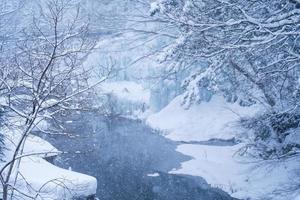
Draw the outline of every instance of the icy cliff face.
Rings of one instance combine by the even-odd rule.
[[[113,82],[108,82],[101,85],[99,89],[99,93],[102,97],[100,101],[102,102],[101,108],[103,113],[112,116],[119,116],[136,117],[140,117],[148,111],[149,107],[150,91],[144,88],[140,85],[134,82],[126,81],[117,81]]]

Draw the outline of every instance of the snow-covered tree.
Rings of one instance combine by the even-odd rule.
[[[87,66],[83,66],[83,62],[87,56],[95,46],[95,40],[88,38],[88,22],[86,18],[82,16],[80,4],[75,1],[69,0],[49,0],[41,2],[31,2],[31,4],[26,4],[18,13],[20,17],[24,19],[25,24],[21,25],[22,29],[17,31],[13,30],[14,27],[8,25],[7,32],[11,39],[1,38],[0,41],[5,44],[1,55],[0,80],[0,107],[6,114],[6,120],[1,129],[6,131],[6,137],[11,139],[9,134],[11,130],[20,133],[13,136],[13,140],[11,140],[14,144],[9,147],[12,152],[11,157],[7,157],[5,163],[0,170],[0,177],[3,190],[3,199],[5,200],[17,193],[24,195],[15,187],[19,175],[19,167],[21,159],[26,156],[23,151],[24,145],[27,138],[33,129],[40,129],[39,124],[45,120],[54,118],[57,114],[63,111],[81,108],[79,102],[85,97],[82,94],[106,79],[105,75],[91,86],[87,80],[90,75],[91,71]],[[15,24],[20,24],[15,21]]]
[[[253,146],[261,151],[265,159],[296,153],[299,151],[299,138],[295,139],[299,132],[300,76],[300,40],[299,36],[300,30],[300,1],[272,0],[259,0],[255,1],[241,0],[157,0],[152,3],[151,10],[151,15],[175,28],[179,32],[175,41],[163,49],[162,61],[172,63],[191,63],[195,66],[191,71],[191,76],[185,80],[183,86],[185,90],[183,103],[187,108],[191,104],[206,100],[216,93],[222,93],[228,101],[237,102],[245,106],[260,103],[266,107],[266,113],[251,120],[247,120],[246,127],[252,129],[254,121],[261,123],[265,130],[257,129],[254,133],[255,140]]]

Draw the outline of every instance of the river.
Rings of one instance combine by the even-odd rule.
[[[84,112],[86,113],[76,113],[59,118],[57,122],[52,125],[54,127],[59,125],[64,127],[67,135],[43,135],[43,137],[53,144],[57,148],[65,153],[61,155],[56,159],[55,164],[66,169],[70,169],[96,177],[98,181],[97,196],[100,200],[230,200],[234,199],[224,192],[218,189],[210,187],[202,177],[168,174],[168,171],[180,167],[180,163],[191,159],[193,159],[176,151],[177,144],[163,136],[140,121],[123,118],[117,118],[109,122],[100,115],[96,113]]]

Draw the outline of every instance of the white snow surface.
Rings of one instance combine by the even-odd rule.
[[[152,127],[163,130],[167,133],[166,137],[177,141],[205,141],[213,138],[226,139],[230,139],[234,137],[239,129],[235,125],[240,116],[249,116],[254,114],[260,109],[257,107],[242,107],[236,104],[227,103],[222,96],[214,96],[210,102],[202,102],[198,105],[194,105],[188,109],[184,109],[181,105],[182,97],[178,96],[168,105],[164,109],[157,113],[149,116],[146,122]]]
[[[203,177],[206,181],[214,187],[217,187],[227,192],[232,196],[241,199],[249,199],[254,200],[267,199],[282,200],[293,199],[294,194],[286,192],[293,186],[293,180],[296,182],[294,174],[300,165],[300,160],[291,159],[284,162],[257,162],[241,158],[235,155],[236,153],[243,144],[232,146],[219,146],[199,145],[186,144],[177,146],[177,151],[193,157],[192,160],[182,163],[181,168],[173,170],[169,173],[181,174],[185,174]]]
[[[58,199],[71,199],[74,197],[86,197],[92,195],[96,193],[97,184],[97,180],[93,177],[79,173],[60,168],[51,164],[43,159],[38,157],[23,158],[19,169],[23,177],[19,177],[18,184],[22,191],[28,194],[34,195],[38,195],[38,199]],[[26,182],[31,184],[29,188],[26,183]],[[35,192],[39,190],[39,193]],[[24,178],[26,181],[25,183]]]
[[[44,158],[57,155],[62,152],[58,150],[48,142],[37,136],[29,135],[25,143],[22,155],[23,157],[20,162],[19,173],[15,187],[23,193],[38,200],[62,200],[60,199],[70,200],[76,197],[85,197],[96,194],[97,185],[97,181],[95,177],[60,168],[46,161]],[[12,151],[20,137],[20,131],[15,130],[9,134],[10,138],[6,141],[8,149],[6,151],[5,155],[8,162],[11,159],[13,151]],[[22,199],[31,199],[33,198],[26,197],[22,195]],[[3,166],[6,162],[1,162],[0,167]],[[14,182],[14,177],[10,179]],[[15,174],[16,170],[15,168],[13,174]]]
[[[37,136],[31,135],[29,135],[25,142],[24,149],[24,154],[37,154],[34,156],[42,157],[46,158],[47,157],[55,156],[61,153],[61,152],[56,149],[55,147],[45,140]]]
[[[294,159],[285,160],[281,162],[275,161],[264,162],[251,159],[252,158],[238,156],[237,152],[244,144],[239,144],[232,146],[221,146],[203,145],[192,143],[179,145],[177,151],[192,157],[192,159],[182,163],[180,169],[173,169],[170,173],[191,175],[202,177],[211,185],[222,189],[234,197],[242,199],[249,199],[254,200],[267,199],[282,200],[293,199],[298,200],[296,196],[300,194],[293,191],[289,192],[288,188],[298,187],[292,183],[300,182],[295,180],[295,174],[300,165],[300,160]],[[251,116],[263,110],[261,106],[242,107],[237,104],[232,104],[228,103],[220,96],[214,96],[210,102],[202,102],[198,105],[193,105],[187,110],[181,106],[181,101],[182,97],[178,96],[172,102],[159,112],[148,117],[147,123],[154,128],[164,130],[165,137],[177,141],[183,141],[187,142],[194,141],[206,141],[212,139],[230,139],[241,133],[241,129],[237,125],[237,121],[240,117]]]

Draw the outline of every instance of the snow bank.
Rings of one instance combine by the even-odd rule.
[[[31,135],[29,135],[25,143],[22,155],[24,156],[21,160],[18,172],[19,172],[18,178],[15,186],[17,190],[14,194],[22,193],[27,195],[28,197],[21,195],[24,200],[33,198],[39,200],[53,200],[70,199],[82,197],[87,197],[96,194],[97,185],[97,181],[94,177],[79,173],[60,168],[44,160],[44,158],[54,156],[60,153],[56,148],[46,141],[39,137]],[[13,152],[12,151],[15,147],[14,142],[17,142],[21,132],[17,131],[17,130],[8,135],[11,137],[7,141],[6,160],[10,160]],[[0,166],[4,166],[5,162],[1,162]],[[11,180],[13,185],[14,179],[12,176]]]
[[[29,135],[25,143],[24,148],[24,154],[38,154],[35,156],[44,157],[44,158],[47,157],[55,156],[61,153],[60,151],[59,151],[52,145],[48,142],[39,137],[33,135]]]
[[[236,135],[238,129],[234,127],[234,123],[238,120],[240,116],[246,116],[251,115],[258,111],[258,107],[242,107],[236,104],[227,103],[222,96],[214,96],[210,102],[202,102],[198,105],[194,105],[188,110],[184,109],[181,105],[182,96],[178,96],[168,105],[158,113],[151,115],[146,122],[151,126],[155,128],[164,130],[168,133],[165,137],[178,141],[205,141],[213,138],[230,139]]]
[[[75,172],[63,169],[53,165],[49,163],[43,159],[38,157],[23,158],[20,167],[20,172],[23,176],[19,176],[18,185],[22,192],[33,195],[33,196],[37,195],[38,199],[71,199],[75,197],[86,197],[92,195],[96,193],[97,185],[97,180],[93,177]],[[26,184],[30,182],[30,187]]]
[[[292,159],[285,162],[253,162],[249,160],[242,160],[235,155],[236,151],[240,148],[242,144],[231,146],[217,146],[195,145],[187,144],[178,146],[177,151],[193,157],[194,159],[183,163],[180,169],[171,171],[170,173],[181,174],[185,174],[203,177],[212,186],[220,188],[236,198],[245,199],[272,199],[280,200],[293,199],[293,191],[288,191],[294,187],[291,182],[291,180],[295,180],[293,175],[300,166],[300,159],[296,160]]]
[[[270,162],[255,161],[249,158],[243,158],[236,156],[236,152],[245,144],[239,144],[231,146],[202,145],[193,143],[178,145],[177,151],[189,156],[193,157],[193,159],[182,163],[180,168],[173,170],[169,173],[184,174],[203,177],[211,185],[222,189],[237,198],[244,199],[270,199],[283,200],[297,198],[293,190],[298,185],[292,185],[300,182],[300,180],[295,180],[295,174],[300,165],[300,160],[292,159],[280,162],[276,161]],[[231,139],[241,132],[238,126],[235,126],[239,117],[251,116],[263,109],[258,106],[246,107],[242,107],[237,104],[233,104],[227,103],[221,96],[214,96],[210,102],[203,102],[198,105],[193,105],[189,110],[185,110],[181,105],[181,95],[172,101],[171,103],[158,113],[152,115],[147,119],[147,123],[154,128],[165,130],[167,138],[177,141],[206,141],[212,139]]]

